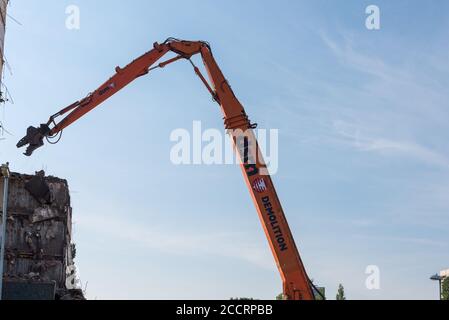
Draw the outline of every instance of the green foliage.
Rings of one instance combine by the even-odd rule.
[[[338,291],[336,296],[336,300],[346,300],[344,289],[343,285],[341,284],[339,284]]]
[[[326,291],[324,287],[319,287],[317,288],[318,292],[314,292],[315,294],[315,300],[320,301],[322,301],[326,299],[326,294],[325,290]]]
[[[441,291],[442,296],[441,299],[444,300],[449,300],[449,277],[446,277],[444,281],[442,283],[442,293]]]

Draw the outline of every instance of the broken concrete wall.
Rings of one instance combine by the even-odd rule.
[[[69,298],[74,292],[78,296],[82,295],[81,291],[76,291],[74,259],[75,248],[71,241],[72,237],[72,209],[70,205],[70,195],[67,181],[53,177],[45,177],[43,171],[34,176],[11,173],[9,185],[7,233],[6,238],[6,254],[4,270],[4,277],[7,283],[12,282],[48,283],[55,282],[56,298]],[[3,181],[0,181],[0,190],[3,190]],[[0,199],[0,209],[4,200]]]

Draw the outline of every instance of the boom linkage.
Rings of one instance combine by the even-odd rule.
[[[169,37],[163,44],[155,43],[152,50],[139,57],[123,68],[116,67],[116,73],[96,90],[83,99],[72,104],[53,115],[49,118],[48,122],[37,127],[28,127],[27,135],[18,142],[17,147],[28,146],[24,155],[31,156],[33,152],[44,144],[44,138],[49,139],[61,134],[63,130],[121,90],[136,79],[158,68],[163,68],[170,64],[182,59],[190,61],[196,74],[204,84],[214,100],[220,105],[224,118],[225,127],[232,136],[235,148],[241,159],[241,168],[246,182],[273,254],[283,282],[283,289],[285,298],[293,300],[313,300],[314,296],[311,283],[308,277],[296,246],[274,186],[263,159],[253,130],[256,126],[251,123],[243,107],[238,100],[215,60],[208,43],[201,41],[183,41]],[[198,67],[193,64],[191,57],[200,54],[208,74],[209,81],[203,76]],[[157,64],[159,60],[169,52],[176,53],[175,57]],[[55,120],[66,115],[59,123]]]

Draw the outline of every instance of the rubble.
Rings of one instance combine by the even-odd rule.
[[[53,177],[45,177],[45,173],[42,171],[33,176],[15,173],[11,173],[9,181],[8,212],[6,239],[6,252],[4,270],[4,295],[6,299],[47,299],[80,300],[84,299],[83,292],[77,287],[74,262],[75,246],[71,241],[72,237],[72,209],[70,205],[70,195],[67,181]],[[0,189],[3,190],[3,182],[0,182]],[[4,199],[0,199],[2,205]]]

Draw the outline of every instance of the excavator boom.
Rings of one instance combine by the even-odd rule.
[[[132,62],[124,68],[116,67],[116,74],[85,98],[70,105],[49,118],[48,122],[38,127],[29,127],[26,136],[19,141],[17,148],[28,146],[25,155],[30,156],[38,148],[42,146],[44,139],[54,138],[66,128],[136,79],[149,73],[156,68],[162,68],[169,64],[182,59],[188,59],[192,64],[196,73],[209,91],[214,99],[221,107],[224,118],[225,127],[232,136],[236,151],[241,159],[241,166],[245,180],[256,208],[282,279],[285,299],[296,300],[313,300],[314,296],[311,283],[307,275],[272,181],[260,152],[253,130],[256,126],[251,123],[243,107],[236,97],[214,58],[208,43],[201,41],[184,41],[170,38],[161,44],[155,43],[153,49]],[[197,54],[201,56],[208,74],[210,84],[189,58]],[[169,52],[175,53],[176,57],[160,63],[156,64],[161,58]],[[60,122],[56,122],[57,118],[68,113]]]

